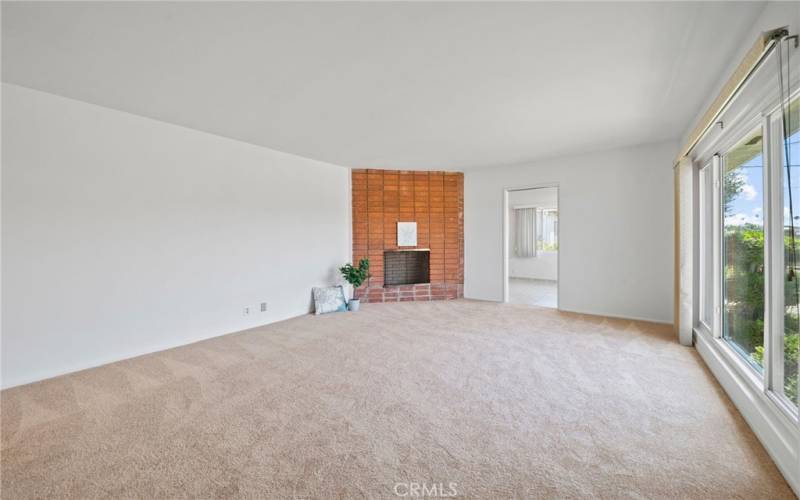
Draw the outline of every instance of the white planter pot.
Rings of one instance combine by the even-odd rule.
[[[360,299],[351,299],[348,304],[349,310],[353,312],[357,312],[359,310],[360,306]]]

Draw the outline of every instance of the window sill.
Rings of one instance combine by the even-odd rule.
[[[763,376],[755,372],[747,362],[741,358],[740,354],[727,343],[724,339],[715,337],[707,329],[697,326],[694,330],[696,336],[702,335],[709,344],[726,363],[727,368],[735,372],[739,379],[745,383],[751,391],[760,394],[765,401],[775,406],[785,420],[787,425],[797,427],[799,423],[796,409],[789,405],[776,395],[765,389]]]

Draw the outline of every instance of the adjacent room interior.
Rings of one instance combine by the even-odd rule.
[[[572,498],[796,498],[800,490],[800,419],[798,413],[800,314],[800,42],[800,2],[20,2],[2,1],[2,316],[0,335],[0,494],[4,499],[53,498]]]
[[[507,240],[506,263],[504,267],[507,271],[507,280],[506,302],[553,308],[558,308],[558,236],[559,232],[558,213],[558,187],[539,187],[538,188],[514,189],[508,191],[507,196],[508,225],[504,236]]]

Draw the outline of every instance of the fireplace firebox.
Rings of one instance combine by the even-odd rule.
[[[416,249],[412,250],[388,251],[384,252],[384,286],[417,284],[430,283],[430,250],[425,250]]]

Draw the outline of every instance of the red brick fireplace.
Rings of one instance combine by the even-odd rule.
[[[354,264],[364,257],[370,258],[372,276],[366,285],[356,290],[356,296],[367,302],[380,302],[455,299],[463,296],[463,174],[450,172],[405,171],[353,169],[352,174],[353,252]],[[412,247],[397,247],[397,222],[417,222],[417,245]],[[425,270],[430,281],[397,285],[384,285],[385,272],[401,282],[405,280],[420,281],[425,279]],[[384,268],[384,254],[391,251],[388,265]],[[411,255],[407,252],[413,251],[425,255]],[[412,265],[414,269],[402,268]]]

